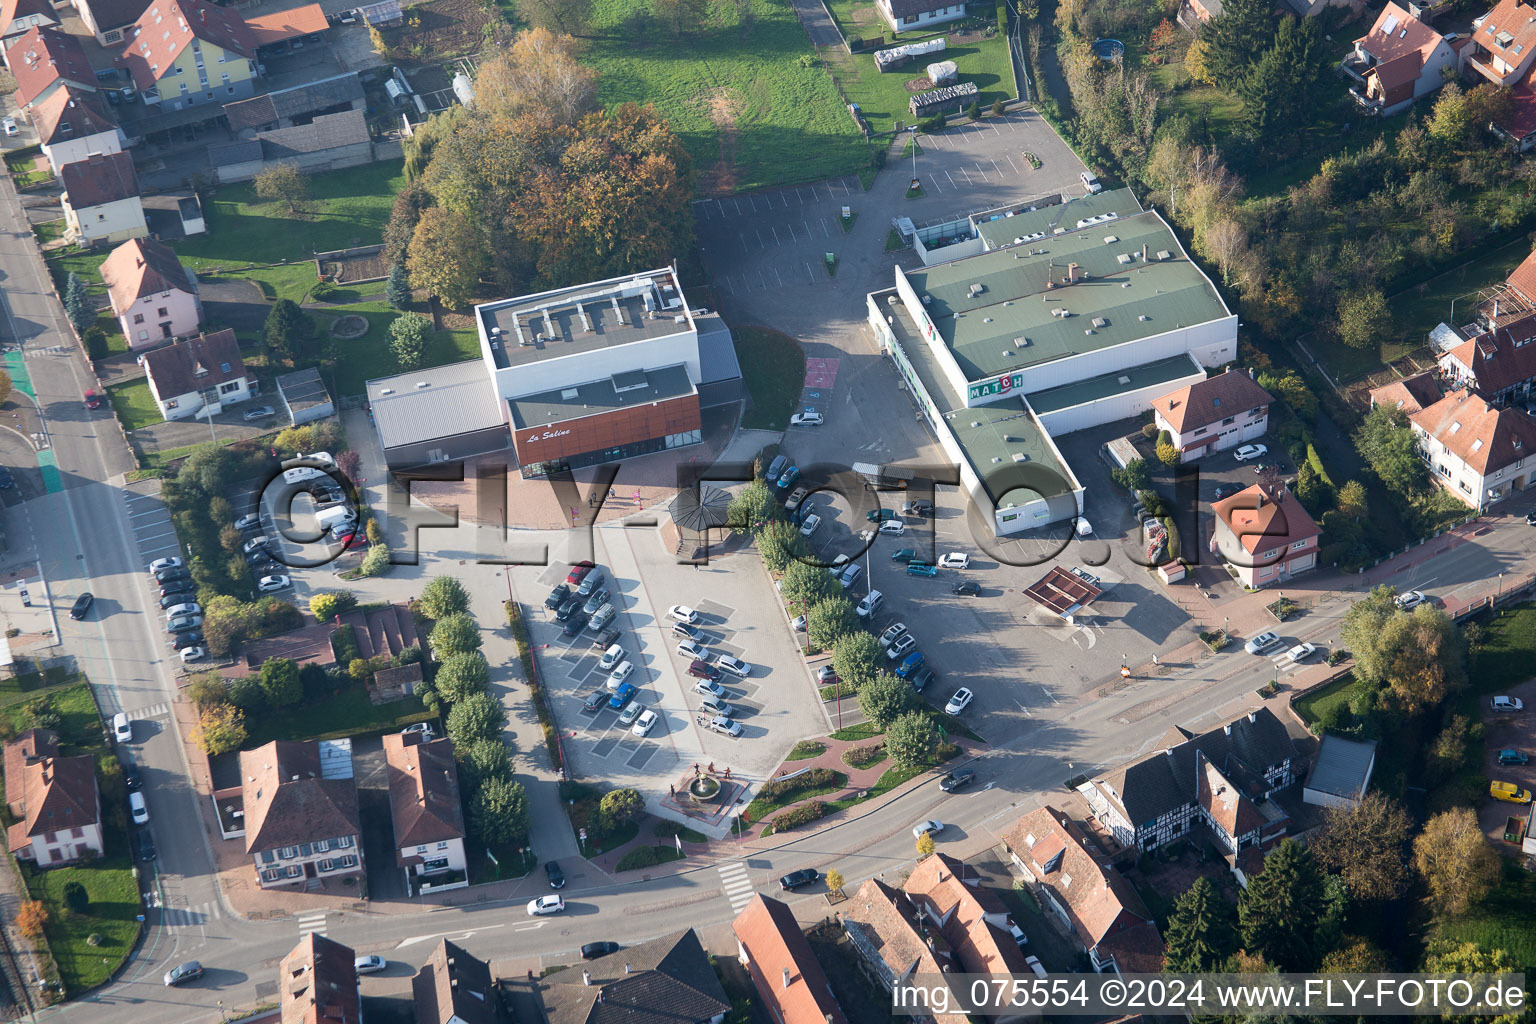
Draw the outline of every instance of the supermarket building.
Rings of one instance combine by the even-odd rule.
[[[1206,370],[1236,360],[1237,321],[1205,274],[1189,258],[1169,226],[1155,211],[1144,211],[1128,189],[1050,205],[991,211],[948,226],[940,245],[918,248],[928,265],[910,270],[896,267],[894,287],[867,295],[868,321],[946,454],[961,466],[962,484],[980,507],[989,507],[999,536],[1059,523],[1084,513],[1083,490],[1052,437],[1134,416],[1150,410],[1153,398],[1206,378]],[[943,262],[946,247],[962,258]]]

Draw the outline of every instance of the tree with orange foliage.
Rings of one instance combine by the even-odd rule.
[[[24,935],[30,938],[40,938],[43,934],[45,925],[49,918],[48,910],[43,903],[33,900],[29,900],[22,903],[17,913],[15,921],[18,928]]]

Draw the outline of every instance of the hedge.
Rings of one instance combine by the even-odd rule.
[[[846,781],[846,777],[832,769],[823,767],[809,769],[789,779],[771,781],[761,786],[757,797],[765,801],[780,802],[796,793],[810,789],[816,789],[832,786],[840,786]]]
[[[509,626],[514,638],[547,749],[555,769],[563,771],[561,749],[546,695],[536,672],[526,625],[522,618],[519,605],[512,601],[505,601],[504,606]]]
[[[855,769],[862,769],[873,765],[884,759],[887,755],[883,741],[859,747],[849,748],[842,753],[841,758],[844,763]]]
[[[779,833],[824,817],[831,810],[825,802],[814,800],[774,816],[770,823],[774,832]]]
[[[622,857],[616,867],[616,871],[620,872],[651,867],[660,864],[681,859],[683,855],[673,846],[652,845],[637,847],[631,850]]]

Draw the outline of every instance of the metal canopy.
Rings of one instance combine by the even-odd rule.
[[[731,500],[730,494],[722,489],[702,483],[695,487],[682,490],[668,508],[675,524],[682,529],[701,534],[711,527],[719,527],[726,524],[728,507]]]
[[[1044,578],[1026,589],[1025,593],[1046,609],[1063,618],[1070,620],[1070,616],[1090,603],[1103,592],[1100,588],[1058,566],[1053,566]]]

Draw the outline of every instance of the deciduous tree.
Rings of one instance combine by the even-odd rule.
[[[1224,284],[1230,285],[1230,270],[1234,263],[1248,250],[1248,236],[1246,230],[1232,218],[1224,218],[1208,228],[1202,236],[1203,247],[1211,259],[1215,260],[1222,275]]]
[[[1251,879],[1240,900],[1238,911],[1243,946],[1286,971],[1310,971],[1316,963],[1313,943],[1324,905],[1323,877],[1310,851],[1292,838],[1286,838],[1275,847],[1265,860],[1263,870]]]
[[[1354,807],[1336,807],[1325,809],[1322,830],[1311,842],[1311,847],[1322,865],[1342,877],[1356,900],[1379,903],[1396,899],[1405,891],[1409,879],[1406,854],[1412,819],[1395,800],[1377,791],[1371,791]]]
[[[757,534],[757,547],[765,567],[775,573],[784,571],[793,560],[801,556],[804,551],[804,542],[797,528],[787,521],[776,519],[771,521]]]
[[[523,844],[528,836],[529,826],[529,810],[525,791],[521,784],[511,779],[495,777],[483,781],[469,802],[470,822],[476,836],[483,842],[494,846],[507,847]]]
[[[268,702],[274,707],[285,707],[296,703],[302,699],[303,691],[296,662],[287,658],[269,658],[261,664],[260,676],[262,688]]]
[[[1426,127],[1430,138],[1446,146],[1454,147],[1466,141],[1472,127],[1471,113],[1466,95],[1457,83],[1453,82],[1442,87]]]
[[[483,654],[479,650],[459,653],[446,658],[434,678],[434,686],[441,698],[455,705],[470,695],[487,693],[489,683],[489,667]]]
[[[858,619],[852,603],[843,596],[839,595],[818,601],[810,606],[807,615],[807,636],[812,645],[824,649],[831,649],[840,637],[855,632],[858,628]]]
[[[556,32],[579,35],[587,28],[591,13],[591,0],[517,0],[516,7],[519,14],[530,25]]]
[[[1357,480],[1352,480],[1347,482],[1339,489],[1337,497],[1337,506],[1340,512],[1353,519],[1362,519],[1368,514],[1368,500],[1365,486]]]
[[[230,700],[229,686],[217,670],[198,672],[192,679],[188,689],[188,693],[194,704],[200,711],[226,703]]]
[[[1340,338],[1346,345],[1363,350],[1377,348],[1391,327],[1391,313],[1382,294],[1378,289],[1367,288],[1359,291],[1352,291],[1342,296],[1337,304],[1337,331]]]
[[[414,180],[397,194],[383,232],[383,255],[392,266],[404,266],[407,260],[410,243],[421,214],[433,201],[431,194],[419,180]]]
[[[1368,939],[1360,936],[1346,935],[1335,949],[1323,957],[1319,967],[1319,972],[1341,974],[1368,973],[1383,973],[1389,970],[1390,965],[1386,954]]]
[[[253,184],[256,195],[267,200],[281,200],[286,204],[291,215],[299,213],[299,205],[309,196],[309,179],[295,162],[285,162],[266,166],[256,174]]]
[[[916,838],[915,845],[919,857],[927,857],[935,852],[936,844],[931,834],[925,833]]]
[[[312,614],[317,620],[323,622],[332,620],[336,616],[355,607],[356,597],[350,590],[319,592],[310,598],[309,607]]]
[[[469,607],[469,596],[462,583],[455,576],[439,575],[430,580],[423,588],[419,601],[420,610],[429,618],[436,620],[441,619],[448,615],[467,612]]]
[[[529,18],[534,28],[519,33],[508,51],[483,63],[475,81],[475,110],[487,116],[512,118],[531,113],[552,119],[559,124],[570,125],[597,108],[597,75],[579,60],[578,45],[571,35],[559,35],[540,26],[537,18]],[[522,0],[519,10],[526,4],[587,8],[591,0]],[[558,27],[558,32],[572,32],[570,28]]]
[[[841,680],[844,692],[856,691],[874,679],[887,660],[877,638],[862,629],[844,635],[836,640],[832,648],[832,667]]]
[[[1371,467],[1385,485],[1405,498],[1414,496],[1428,487],[1428,472],[1419,453],[1418,442],[1402,411],[1386,404],[1379,404],[1368,412],[1355,436],[1355,442],[1363,462]]]
[[[939,727],[929,715],[914,711],[901,715],[887,728],[885,736],[886,748],[894,767],[905,769],[918,769],[927,767],[937,762],[938,752],[943,740]]]
[[[826,884],[829,892],[836,892],[842,889],[845,883],[845,880],[841,872],[834,868],[827,871],[825,877]]]
[[[505,713],[499,701],[486,693],[469,695],[452,706],[447,717],[447,731],[455,746],[467,745],[481,739],[498,739],[506,720]]]
[[[392,563],[389,548],[383,543],[373,543],[360,564],[359,571],[364,577],[371,577],[383,575],[388,571]]]
[[[507,748],[499,737],[482,737],[462,746],[456,744],[454,750],[455,756],[462,768],[471,789],[492,778],[511,778],[512,770]]]
[[[425,358],[430,339],[431,321],[426,317],[413,312],[407,312],[396,318],[390,325],[391,350],[399,366],[405,371],[420,367]]]
[[[1420,834],[1413,839],[1413,861],[1429,892],[1431,902],[1439,914],[1450,916],[1461,913],[1492,891],[1499,879],[1501,861],[1482,831],[1475,811],[1466,807],[1456,807],[1429,818]]]
[[[34,939],[39,938],[43,935],[49,916],[47,908],[41,901],[33,900],[25,900],[21,904],[15,919],[16,925],[23,935]]]
[[[880,729],[884,729],[901,716],[913,709],[918,702],[910,684],[890,673],[881,672],[858,689],[859,706],[869,721]]]
[[[222,704],[200,713],[197,732],[199,747],[210,756],[240,749],[248,737],[242,710],[230,704]]]
[[[626,824],[635,820],[644,812],[644,800],[636,790],[631,788],[621,788],[609,792],[602,797],[600,803],[602,812],[607,819],[615,824]]]
[[[808,608],[822,601],[842,594],[841,588],[825,568],[802,561],[794,561],[787,567],[781,581],[781,594],[786,601]]]
[[[755,533],[765,525],[783,516],[783,509],[766,482],[759,477],[745,485],[731,500],[727,507],[726,525],[735,531]]]
[[[412,286],[426,290],[451,308],[462,308],[476,292],[485,264],[485,238],[468,219],[444,207],[434,206],[422,213],[413,233],[406,264]]]
[[[429,636],[429,641],[438,658],[445,659],[455,654],[479,649],[483,642],[479,629],[473,618],[463,613],[453,613],[438,620]]]

